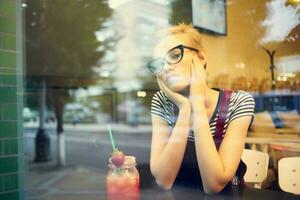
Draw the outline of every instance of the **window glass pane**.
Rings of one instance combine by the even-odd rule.
[[[125,154],[135,157],[140,178],[140,192],[145,195],[143,188],[153,189],[157,185],[150,171],[150,151],[156,158],[156,165],[169,164],[158,159],[165,154],[169,154],[170,163],[175,162],[170,155],[183,155],[185,147],[172,154],[168,149],[180,149],[180,144],[172,146],[169,142],[177,139],[171,138],[183,125],[183,135],[188,136],[184,140],[195,143],[194,138],[203,136],[196,136],[196,129],[203,130],[203,134],[215,134],[217,119],[221,110],[223,89],[232,91],[225,128],[229,131],[230,123],[242,132],[232,137],[240,141],[246,140],[240,146],[269,154],[270,161],[268,167],[269,172],[261,187],[278,191],[278,160],[284,157],[299,156],[300,113],[300,26],[299,1],[291,0],[248,1],[244,0],[191,0],[187,1],[175,0],[33,0],[23,1],[24,29],[24,92],[23,125],[26,174],[25,183],[29,198],[73,198],[82,190],[82,198],[106,198],[108,170],[109,162],[113,149],[117,148]],[[186,46],[181,60],[177,64],[165,62],[162,72],[165,84],[179,99],[167,93],[157,81],[157,76],[148,70],[147,65],[153,58],[163,58],[167,51],[180,44]],[[14,63],[14,49],[9,47],[13,44],[14,34],[2,34],[0,29],[0,50],[1,68],[10,68]],[[193,78],[194,55],[199,55],[199,66],[206,79],[200,83]],[[214,154],[224,165],[235,162],[217,152],[213,145]],[[188,116],[180,117],[181,105],[188,102],[191,110]],[[193,118],[198,108],[205,108],[202,114],[206,127],[199,118]],[[201,34],[201,45],[196,34],[181,23],[193,25],[193,31]],[[192,95],[192,91],[200,93],[199,107]],[[1,116],[15,117],[1,106]],[[253,116],[244,126],[241,119],[246,116]],[[160,122],[164,128],[158,129],[155,125],[155,120]],[[171,30],[173,38],[165,34],[164,30]],[[0,15],[0,24],[8,23]],[[152,174],[160,174],[154,166]],[[164,138],[167,142],[168,148],[161,142]],[[111,141],[110,131],[114,139],[114,146]],[[207,93],[201,92],[202,85]],[[241,136],[249,126],[248,132]],[[198,53],[190,48],[198,49]],[[197,88],[192,84],[199,84]],[[131,173],[133,178],[137,174]]]

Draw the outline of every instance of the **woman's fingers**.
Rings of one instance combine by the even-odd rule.
[[[160,89],[162,90],[162,86],[161,85],[159,76],[157,76],[157,81]]]
[[[165,93],[166,93],[167,97],[168,96],[172,95],[170,94],[171,92],[169,89],[164,83],[159,76],[158,78],[157,78],[160,89]]]
[[[201,101],[203,101],[205,93],[206,77],[206,73],[201,62],[200,62],[198,57],[196,56],[195,56],[192,63],[191,70],[192,75],[191,79],[190,90],[191,94],[190,95],[190,99],[192,102],[192,104]]]
[[[197,65],[195,66],[199,66],[201,70],[202,68],[204,71],[204,66],[201,62],[198,56],[196,54],[193,59],[193,62]],[[201,66],[202,67],[200,67],[200,66]]]
[[[175,99],[177,94],[178,93],[173,92],[170,88],[169,90],[168,86],[164,83],[165,82],[160,79],[162,78],[158,78],[158,83],[163,92],[164,92],[169,99]]]
[[[165,86],[167,85],[162,81],[161,80],[161,84],[164,89],[164,90],[167,94],[169,97],[174,97],[172,96],[176,95],[176,93],[172,91],[172,90],[167,87],[169,86]]]
[[[180,94],[171,90],[164,82],[164,81],[160,79],[162,78],[157,77],[157,79],[160,89],[163,91],[167,98],[174,102],[178,107],[182,107],[182,106],[187,104],[188,103],[189,103],[188,99],[183,96]]]
[[[206,70],[205,72],[204,67],[203,65],[199,59],[198,56],[194,56],[192,63],[192,72],[193,78],[195,78],[199,80],[197,81],[202,80],[206,80]]]
[[[206,72],[204,68],[204,65],[203,65],[197,55],[195,59],[196,64],[198,67],[197,66],[197,71],[202,74],[205,74]]]
[[[163,91],[166,90],[166,87],[164,83],[163,82],[159,76],[158,78],[158,82],[159,86]]]

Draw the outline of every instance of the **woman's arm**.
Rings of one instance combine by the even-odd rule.
[[[244,148],[244,144],[251,118],[252,113],[254,109],[254,100],[250,98],[243,98],[244,102],[239,102],[240,108],[246,105],[248,112],[244,116],[237,118],[237,115],[230,121],[220,147],[219,150],[216,149],[210,129],[207,113],[204,102],[205,97],[206,79],[206,73],[197,55],[193,60],[191,68],[190,100],[193,114],[192,115],[194,124],[195,140],[196,154],[204,190],[207,193],[218,193],[225,187],[228,182],[232,180],[236,172]],[[241,113],[241,110],[236,109],[235,113]],[[250,109],[248,105],[252,105]]]
[[[199,168],[202,179],[203,186],[206,193],[218,193],[225,187],[228,182],[232,180],[234,176],[241,158],[242,152],[244,148],[244,144],[251,118],[251,116],[246,116],[238,118],[234,120],[228,125],[227,130],[220,147],[218,152],[217,150],[212,137],[209,125],[207,114],[204,105],[202,106],[198,106],[198,108],[193,115],[193,120],[199,122],[194,124],[196,153]]]
[[[150,166],[151,172],[155,178],[157,183],[162,187],[166,189],[170,189],[174,182],[178,173],[184,154],[187,142],[188,135],[190,123],[190,119],[191,109],[189,104],[185,105],[187,106],[183,106],[179,109],[179,113],[177,121],[172,133],[170,137],[169,132],[168,125],[165,121],[154,115],[152,115],[152,128],[153,126],[152,134],[151,155],[150,162]]]

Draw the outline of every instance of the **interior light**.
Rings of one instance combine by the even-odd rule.
[[[146,97],[146,92],[144,91],[138,91],[137,94],[138,97],[142,97],[142,98]]]

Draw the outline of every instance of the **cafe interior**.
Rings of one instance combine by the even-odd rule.
[[[299,199],[300,191],[300,0],[91,0],[0,0],[0,172],[0,200],[26,199],[30,200],[91,199],[126,200],[153,199]],[[226,193],[208,194],[202,190],[192,188],[176,187],[169,189],[161,188],[151,172],[150,165],[152,132],[151,103],[156,92],[160,90],[156,76],[147,67],[158,39],[155,33],[180,23],[191,24],[201,35],[204,48],[207,55],[207,85],[211,88],[220,88],[234,91],[241,90],[251,94],[255,102],[254,117],[249,128],[241,158],[247,167],[244,177],[244,189],[232,189]]]

